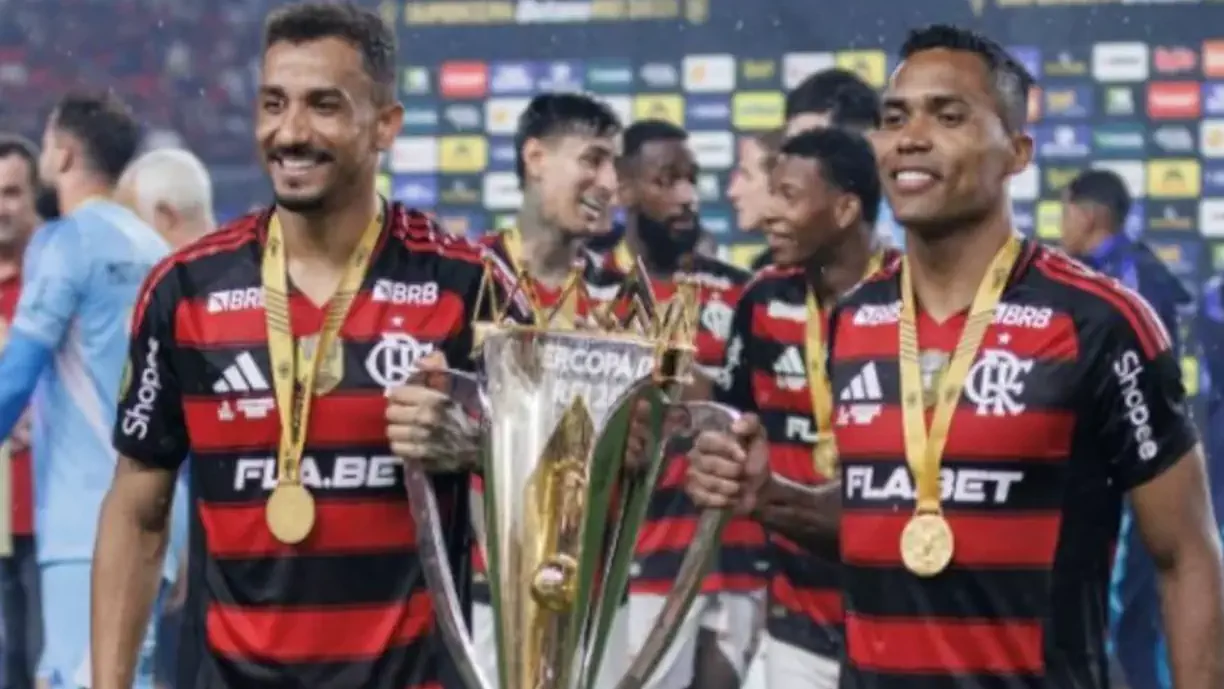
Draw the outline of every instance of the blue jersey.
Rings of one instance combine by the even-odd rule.
[[[35,524],[40,562],[91,560],[101,502],[112,481],[117,456],[110,441],[128,347],[130,318],[139,288],[154,264],[170,252],[167,243],[151,228],[122,206],[105,200],[91,200],[67,216],[38,230],[24,258],[22,293],[12,325],[13,334],[34,341],[52,351],[51,365],[42,367],[33,398],[33,451],[35,498]]]

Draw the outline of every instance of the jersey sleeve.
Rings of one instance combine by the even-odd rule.
[[[13,329],[51,348],[58,346],[77,312],[83,296],[86,292],[91,269],[88,262],[91,254],[76,222],[70,219],[42,229],[46,239],[37,241],[24,262],[22,290],[12,325]]]
[[[1084,356],[1091,361],[1094,369],[1088,383],[1091,428],[1095,429],[1096,445],[1101,456],[1110,462],[1110,477],[1122,490],[1129,490],[1156,477],[1190,451],[1198,441],[1188,407],[1180,367],[1167,332],[1149,305],[1136,295],[1129,293],[1121,296],[1107,318],[1096,327],[1096,338],[1086,338]]]
[[[715,382],[713,400],[744,412],[755,412],[757,408],[752,391],[752,373],[749,364],[751,358],[748,353],[752,345],[752,320],[753,300],[750,292],[745,292],[740,297],[734,309],[728,331],[727,345],[724,352],[722,368]]]
[[[176,347],[174,329],[175,311],[180,295],[175,271],[162,264],[155,268],[142,288],[135,306],[128,357],[120,386],[120,395],[113,440],[116,451],[150,467],[176,471],[189,452],[189,439],[185,422],[179,373],[174,366]]]

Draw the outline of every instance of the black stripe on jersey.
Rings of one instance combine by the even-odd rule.
[[[958,674],[953,677],[944,675],[898,674],[877,673],[860,670],[848,665],[842,665],[840,689],[1053,689],[1046,678],[1034,675],[1014,675]],[[1105,686],[1102,684],[1074,683],[1065,685],[1067,687],[1090,687]]]
[[[898,587],[896,582],[901,579],[913,579],[914,575],[902,567],[873,567],[844,565],[844,576],[855,580],[855,592],[875,591],[873,595],[846,595],[846,610],[873,617],[906,619],[917,618],[942,618],[1000,620],[1038,619],[1048,613],[1050,604],[1049,587],[1052,579],[1047,569],[1000,569],[984,571],[979,567],[968,569],[957,567],[955,562],[938,576],[924,579],[912,586]]]
[[[293,601],[293,608],[360,606],[374,604],[382,605],[390,601],[403,599],[425,587],[423,575],[418,567],[419,559],[415,552],[400,551],[379,553],[345,553],[274,558],[209,558],[206,575],[215,603],[247,607],[282,607],[285,600]],[[308,579],[283,575],[287,566],[308,570],[311,575]],[[360,586],[354,586],[354,573],[360,573]],[[247,583],[267,582],[266,586],[251,585]],[[243,582],[243,586],[231,586],[230,582]]]
[[[1065,497],[1064,488],[1067,478],[1066,466],[1063,462],[1019,459],[1013,460],[994,459],[974,461],[970,459],[950,458],[944,461],[940,469],[944,511],[1010,514],[1038,511],[1057,512],[1063,508]],[[866,458],[855,456],[852,461],[843,462],[843,510],[893,511],[913,509],[915,484],[906,462],[891,458]]]
[[[440,689],[444,686],[459,686],[440,683],[437,678],[445,675],[449,660],[439,637],[431,636],[409,644],[393,647],[377,658],[337,662],[299,662],[284,664],[252,658],[217,657],[204,663],[211,666],[213,681],[204,676],[191,678],[189,686],[195,689],[236,689],[240,687],[258,687],[262,689],[298,689],[302,687],[360,687],[364,689]]]
[[[1029,409],[1048,411],[1075,409],[1077,400],[1067,394],[1066,386],[1051,383],[1075,379],[1083,367],[1081,362],[1058,360],[1026,359],[1025,363],[1030,365],[1019,380],[1023,387],[1022,391],[1011,395],[1011,399]],[[881,397],[868,400],[873,404],[900,406],[900,371],[897,359],[856,359],[840,359],[834,366],[835,378],[850,380],[867,366],[872,365],[879,383]],[[958,414],[973,414],[976,406],[965,391],[958,408]],[[838,399],[839,391],[834,391],[835,404],[857,403],[865,400]],[[966,388],[970,388],[974,382],[967,381]]]

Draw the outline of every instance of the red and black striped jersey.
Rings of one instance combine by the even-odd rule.
[[[121,397],[114,440],[117,451],[151,467],[176,470],[188,455],[193,498],[188,619],[197,625],[190,637],[201,639],[199,670],[179,678],[183,687],[305,686],[337,689],[439,687],[450,673],[440,639],[432,633],[435,617],[416,550],[417,531],[409,509],[398,459],[390,454],[386,436],[384,389],[406,380],[417,358],[441,350],[453,366],[469,365],[472,342],[471,320],[483,274],[480,247],[445,234],[423,215],[395,204],[388,206],[383,233],[360,290],[323,365],[336,385],[316,393],[300,475],[317,502],[317,521],[309,537],[296,547],[279,544],[265,524],[265,505],[275,482],[280,423],[272,388],[260,268],[270,211],[244,217],[170,256],[149,276],[134,313],[129,365],[134,373]],[[450,556],[463,573],[470,548],[467,474],[436,476],[435,480]],[[324,310],[293,289],[289,300],[293,331],[301,348],[323,327]],[[123,419],[137,416],[143,424],[123,424]]]
[[[684,554],[695,535],[699,512],[684,491],[684,482],[688,464],[678,444],[669,457],[648,504],[646,519],[638,540],[630,587],[631,592],[665,594],[673,587]],[[700,308],[695,361],[701,375],[715,379],[721,373],[733,310],[750,275],[745,271],[714,258],[696,255],[688,276],[697,280]],[[711,570],[703,584],[703,592],[751,591],[763,588],[765,581],[757,566],[764,539],[763,530],[749,519],[735,519],[725,529],[718,565]],[[654,279],[651,286],[659,300],[669,299],[676,293],[673,280]],[[623,271],[624,252],[610,254],[610,261]]]
[[[611,302],[617,295],[625,276],[621,273],[599,264],[583,251],[583,276],[586,291],[576,305],[576,317],[583,318],[590,314],[592,307]],[[473,545],[473,569],[472,598],[474,602],[487,603],[491,601],[485,564],[479,542]],[[500,262],[503,270],[514,275],[514,261],[504,241],[504,232],[483,235],[478,242],[490,252],[493,259]],[[535,295],[543,308],[550,308],[556,305],[561,296],[562,290],[537,283],[534,287]],[[479,499],[483,494],[483,482],[481,476],[472,476],[472,488],[474,499]]]
[[[759,416],[770,441],[771,470],[793,481],[811,485],[828,480],[815,472],[813,452],[816,433],[807,370],[805,338],[808,317],[806,303],[808,285],[803,269],[770,265],[760,271],[746,289],[736,309],[732,325],[726,367],[716,389],[716,401]],[[776,533],[770,533],[768,550],[758,557],[769,581],[769,613],[766,626],[772,637],[791,645],[829,657],[836,657],[841,647],[840,629],[842,614],[838,563],[810,556]]]
[[[941,469],[942,502],[954,534],[955,552],[949,568],[930,578],[917,577],[902,566],[899,546],[901,531],[913,513],[915,487],[905,460],[898,363],[899,274],[896,268],[879,273],[840,303],[832,314],[830,370],[836,402],[834,427],[843,471],[844,498],[841,528],[847,657],[841,685],[864,689],[1047,689],[1051,687],[1102,689],[1108,685],[1105,639],[1110,571],[1123,494],[1166,471],[1193,448],[1198,439],[1187,413],[1179,366],[1162,325],[1142,297],[1055,251],[1026,242],[969,373],[951,425]],[[917,325],[924,387],[935,390],[967,320],[963,314],[939,323],[920,313]]]

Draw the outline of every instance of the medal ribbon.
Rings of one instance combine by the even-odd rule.
[[[806,299],[807,321],[805,333],[805,350],[813,415],[816,422],[817,437],[813,449],[813,460],[817,473],[830,478],[835,470],[835,452],[821,449],[822,444],[833,443],[832,423],[834,402],[826,365],[827,353],[822,331],[823,312],[814,291],[808,288]],[[880,250],[873,254],[863,275],[864,279],[879,270],[883,262],[884,252]]]
[[[537,293],[538,280],[528,275],[524,267],[521,231],[516,227],[503,232],[501,238],[509,260],[517,280],[529,280],[536,285],[523,285],[530,288],[533,293]],[[579,282],[584,277],[576,271],[572,271],[560,292],[564,299],[556,311],[565,325],[573,326],[578,320],[578,310]],[[544,313],[534,313],[537,323],[541,325],[546,318]],[[533,308],[542,306],[534,296],[531,300]],[[543,309],[546,313],[549,309]]]
[[[995,256],[975,295],[970,311],[950,363],[940,381],[929,431],[926,425],[917,326],[917,312],[911,274],[906,257],[902,259],[901,274],[902,306],[899,325],[900,357],[900,376],[906,460],[916,484],[916,514],[939,514],[941,510],[940,466],[952,419],[959,402],[969,371],[985,336],[1022,246],[1020,238],[1013,234]]]
[[[278,484],[300,485],[300,463],[305,444],[317,373],[322,360],[336,338],[361,285],[371,257],[381,233],[383,221],[381,211],[365,230],[348,262],[336,292],[328,302],[323,325],[304,371],[298,371],[294,338],[291,325],[287,265],[282,228],[275,214],[270,220],[261,269],[262,286],[275,398],[281,424],[281,435],[278,451]]]

